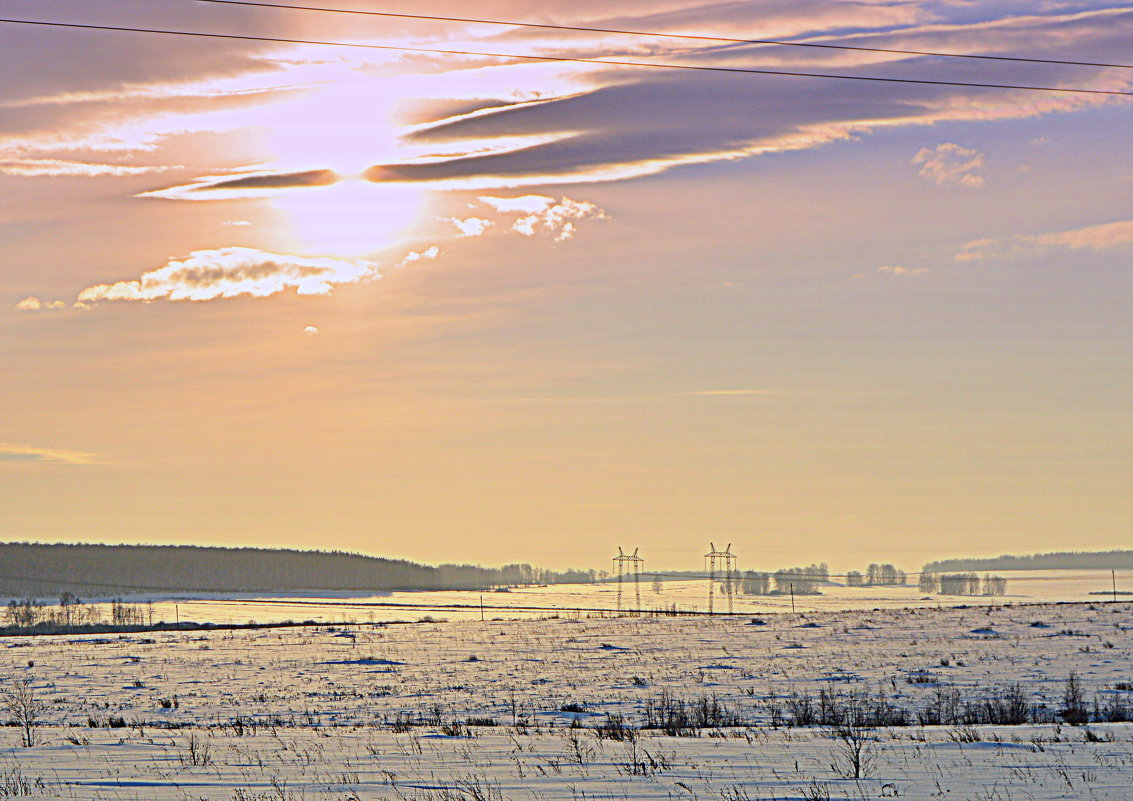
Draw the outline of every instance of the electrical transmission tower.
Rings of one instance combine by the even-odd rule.
[[[632,577],[635,597],[634,613],[639,615],[641,610],[640,577],[641,569],[644,559],[638,555],[637,547],[632,554],[625,554],[623,550],[619,545],[619,555],[613,558],[613,562],[617,578],[617,610],[620,615],[623,609],[623,580],[627,577]]]
[[[736,578],[736,556],[731,551],[730,542],[724,551],[719,551],[714,544],[710,542],[710,550],[705,556],[705,567],[709,577],[708,586],[708,614],[714,614],[714,603],[715,585],[719,579],[722,583],[722,590],[727,599],[728,613],[733,614],[734,595]]]

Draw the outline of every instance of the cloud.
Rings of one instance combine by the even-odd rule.
[[[513,223],[512,230],[526,236],[532,236],[539,230],[553,234],[556,241],[563,241],[570,238],[576,232],[576,222],[587,219],[611,220],[603,209],[588,201],[577,201],[565,197],[556,203],[550,198],[543,198],[547,202],[544,208],[532,212],[520,218]]]
[[[515,213],[534,214],[544,211],[554,202],[553,198],[539,195],[526,195],[512,198],[506,198],[487,196],[481,196],[479,200],[495,209],[496,211],[506,213]]]
[[[121,177],[155,173],[180,168],[176,166],[134,166],[114,164],[94,163],[62,159],[42,158],[0,158],[0,174],[23,177]]]
[[[963,245],[954,257],[956,261],[966,262],[1044,252],[1055,249],[1081,250],[1085,249],[1099,251],[1133,244],[1133,220],[1124,220],[1053,232],[1031,235],[1019,235],[1003,238],[985,238],[971,241]]]
[[[997,240],[989,238],[983,238],[967,242],[954,256],[955,260],[963,262],[972,261],[976,261],[984,259],[996,245]]]
[[[438,246],[434,245],[422,251],[410,251],[396,267],[403,267],[423,259],[427,259],[431,260],[436,258],[439,254],[439,250]]]
[[[886,265],[878,268],[878,273],[887,274],[893,276],[913,276],[927,274],[930,269],[922,267],[916,268],[911,268],[895,265]]]
[[[1133,243],[1133,220],[1127,220],[1095,225],[1077,229],[1045,234],[1028,238],[1039,246],[1061,246],[1073,249],[1087,249],[1101,250]]]
[[[341,181],[341,176],[332,169],[314,169],[301,171],[264,171],[234,175],[205,176],[194,179],[191,183],[139,193],[137,197],[147,197],[178,200],[220,200],[262,197],[275,195],[284,190],[331,186]]]
[[[641,46],[653,57],[702,66],[854,73],[880,78],[925,81],[929,84],[888,84],[785,77],[634,69],[622,66],[559,67],[564,80],[551,91],[523,95],[524,75],[546,77],[548,65],[461,65],[486,79],[502,74],[515,100],[499,90],[499,104],[483,102],[474,110],[417,126],[403,141],[419,157],[377,161],[363,176],[374,182],[426,182],[442,188],[486,189],[611,180],[654,174],[677,167],[818,147],[890,128],[964,121],[1000,121],[1069,112],[1121,102],[1118,98],[932,85],[942,77],[939,59],[891,54],[736,45],[705,47],[646,40]],[[1133,21],[1129,8],[1029,15],[1001,7],[975,17],[919,6],[902,10],[910,18],[898,29],[884,29],[895,23],[870,17],[878,5],[851,3],[853,11],[843,11],[837,41],[861,47],[978,51],[990,55],[1071,58],[1084,51],[1101,61],[1121,58],[1120,30]],[[973,187],[982,184],[983,153],[946,142],[916,154],[923,175],[937,183]],[[1031,85],[1037,82],[1032,64],[950,62],[948,79],[964,82]],[[1089,86],[1118,90],[1129,87],[1129,76],[1112,69],[1044,65],[1042,82],[1054,87]],[[612,55],[614,42],[591,37],[565,39],[531,32],[529,46],[549,54]],[[693,9],[672,9],[671,24],[691,17],[737,36],[736,20],[745,14],[739,3],[709,3]],[[798,31],[834,33],[810,2],[802,8],[774,4]],[[643,14],[627,12],[621,23],[642,27]],[[615,51],[619,56],[640,46],[636,41]]]
[[[66,303],[60,300],[45,302],[36,296],[29,296],[19,301],[15,304],[15,308],[20,311],[31,311],[52,310],[61,309],[66,307]]]
[[[447,218],[460,232],[460,236],[465,237],[472,237],[481,235],[488,228],[493,224],[490,220],[474,217],[463,218],[453,218]]]
[[[36,296],[29,296],[17,302],[15,306],[16,309],[22,311],[37,311],[42,309],[43,307],[42,301]]]
[[[958,185],[972,187],[983,186],[984,179],[980,172],[983,166],[984,155],[976,150],[966,148],[954,143],[943,143],[934,148],[923,148],[912,158],[912,163],[922,165],[919,173],[922,177],[932,180],[939,185]]]
[[[96,454],[7,443],[0,443],[0,462],[39,463],[48,463],[81,465],[96,464]]]
[[[103,301],[203,301],[240,296],[266,297],[291,288],[304,295],[329,294],[335,285],[377,277],[377,265],[364,260],[352,261],[329,258],[311,258],[273,254],[244,247],[229,247],[213,250],[195,251],[183,260],[172,260],[162,267],[144,274],[138,279],[88,287],[79,293],[76,305],[84,306]]]
[[[623,178],[658,173],[673,167],[809,148],[891,127],[964,120],[1000,120],[1071,111],[1118,100],[1097,97],[748,75],[682,72],[595,65],[517,64],[492,58],[382,55],[219,40],[202,49],[197,42],[130,36],[111,49],[86,32],[56,31],[52,58],[45,61],[40,36],[11,36],[13,73],[0,89],[0,139],[15,135],[45,147],[71,141],[80,152],[36,151],[44,163],[12,167],[28,170],[146,169],[138,166],[106,164],[93,153],[117,136],[156,146],[161,135],[223,128],[210,117],[221,108],[237,109],[321,91],[321,65],[341,61],[355,79],[396,77],[417,109],[416,124],[395,147],[359,146],[370,181],[421,181],[483,189]],[[1127,47],[1128,6],[1084,11],[1050,2],[1039,13],[1022,3],[992,4],[977,15],[961,2],[934,3],[837,0],[769,0],[755,5],[726,1],[671,0],[654,9],[631,3],[551,3],[543,10],[558,21],[602,27],[762,36],[854,45],[1064,58],[1087,52],[1100,61],[1117,61]],[[745,45],[705,46],[687,41],[419,23],[298,18],[245,8],[259,31],[364,39],[371,36],[418,45],[436,44],[554,56],[654,57],[687,65],[860,72],[876,77],[940,79],[941,60],[890,54]],[[153,194],[202,200],[316,186],[333,179],[327,169],[252,176],[220,176]],[[951,62],[948,75],[961,80],[1034,84],[1034,65]],[[1043,65],[1043,83],[1118,88],[1128,86],[1128,76],[1119,70]],[[978,166],[953,177],[956,165],[928,163],[959,156],[930,149],[921,167],[932,181],[972,186],[981,182]],[[192,10],[157,10],[141,0],[123,0],[106,13],[116,19],[195,20]],[[316,142],[285,165],[317,163],[320,145],[333,165],[335,141]],[[519,15],[525,6],[502,2]]]
[[[319,335],[319,327],[312,325],[308,325],[303,330],[305,334],[312,335]]]
[[[532,236],[540,232],[552,235],[556,241],[564,241],[572,237],[577,229],[576,223],[585,219],[607,220],[611,219],[604,209],[588,201],[578,201],[565,197],[557,201],[553,198],[539,195],[527,195],[513,198],[482,196],[478,199],[500,212],[522,214],[512,222],[511,230],[525,236]]]
[[[326,186],[337,182],[340,177],[331,169],[315,169],[296,172],[264,173],[220,180],[213,183],[195,186],[192,190],[197,192],[221,189],[264,188],[282,188],[320,186]]]

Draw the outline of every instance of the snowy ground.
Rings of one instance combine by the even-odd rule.
[[[19,748],[19,728],[0,729],[0,798],[295,800],[299,799],[418,799],[422,801],[533,799],[852,799],[881,797],[975,799],[1133,798],[1133,724],[990,726],[919,726],[915,713],[944,688],[974,701],[1018,681],[1032,704],[1052,715],[1062,706],[1067,676],[1076,674],[1088,699],[1109,699],[1133,684],[1133,604],[1087,604],[764,615],[760,626],[745,618],[632,618],[467,622],[88,637],[11,638],[0,641],[6,688],[28,677],[45,709],[36,747]],[[825,728],[773,727],[793,694],[877,694],[910,713],[914,725],[867,731],[863,778],[847,778],[846,744]],[[599,739],[594,729],[613,713],[635,728],[661,693],[690,702],[711,698],[741,724],[677,738],[643,730],[632,740]]]

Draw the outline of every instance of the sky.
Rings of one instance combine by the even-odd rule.
[[[0,23],[0,534],[4,540],[209,544],[345,550],[424,561],[607,568],[618,547],[639,548],[648,569],[699,569],[710,542],[732,545],[741,569],[772,569],[822,560],[841,570],[885,560],[911,570],[936,557],[1133,547],[1133,270],[1133,97],[588,63],[574,59],[1133,92],[1133,9],[1119,2],[788,0],[546,0],[535,6],[515,0],[306,0],[305,6],[641,32],[636,35],[166,0],[0,0],[0,18],[252,36],[259,41]],[[1089,66],[740,43],[731,38],[1093,63]]]

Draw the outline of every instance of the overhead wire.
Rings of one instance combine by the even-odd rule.
[[[350,42],[206,32],[7,18],[0,18],[0,24],[26,25],[53,28],[118,32],[303,45],[357,48],[374,50],[509,59],[537,62],[570,63],[705,72],[827,79],[896,84],[1079,94],[1088,95],[1133,97],[1133,91],[1013,84],[890,77],[704,65],[677,64],[657,62],[510,53]]]
[[[449,22],[533,29],[703,41],[727,44],[743,44],[836,50],[947,58],[1110,68],[1133,69],[1133,65],[1125,64],[1058,59],[930,51],[767,39],[737,38],[685,33],[674,33],[502,20],[336,8],[241,0],[189,0],[190,2],[314,12],[412,20]]]

